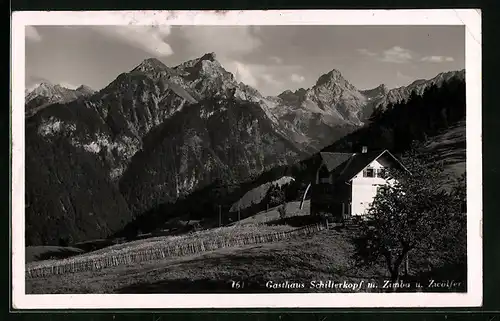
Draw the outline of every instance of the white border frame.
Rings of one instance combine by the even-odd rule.
[[[143,308],[278,308],[401,307],[469,307],[482,305],[482,187],[481,92],[481,11],[476,9],[440,10],[326,10],[276,11],[232,11],[221,13],[210,11],[114,11],[86,12],[14,12],[12,16],[12,114],[12,272],[13,308],[18,309],[84,309],[107,308],[120,309]],[[25,295],[25,288],[24,220],[25,198],[24,190],[25,174],[24,131],[25,127],[24,102],[25,66],[25,25],[126,25],[142,25],[160,24],[181,25],[420,25],[465,25],[466,49],[466,97],[467,107],[466,144],[467,196],[468,226],[467,233],[468,293],[357,293],[257,294],[136,294]]]

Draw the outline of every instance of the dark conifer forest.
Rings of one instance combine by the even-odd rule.
[[[368,125],[340,139],[330,146],[326,147],[323,151],[360,151],[362,146],[367,146],[369,150],[389,149],[395,153],[400,153],[408,150],[413,141],[424,141],[430,137],[435,135],[461,120],[465,120],[466,112],[465,81],[453,78],[439,86],[434,85],[428,88],[421,97],[414,92],[406,103],[390,104],[384,109],[375,109]]]

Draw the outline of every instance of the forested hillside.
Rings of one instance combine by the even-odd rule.
[[[371,122],[368,126],[362,128],[348,135],[322,150],[327,151],[359,151],[362,146],[367,146],[369,150],[388,149],[396,153],[402,152],[408,149],[413,140],[424,141],[429,137],[437,134],[459,121],[464,119],[466,110],[465,91],[465,81],[453,78],[439,86],[434,85],[428,88],[421,96],[414,92],[407,102],[388,105],[386,110],[382,109],[376,109],[370,118]]]

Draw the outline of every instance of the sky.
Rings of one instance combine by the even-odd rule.
[[[102,89],[120,74],[131,70],[143,60],[152,57],[158,58],[168,66],[174,66],[187,60],[199,57],[208,52],[215,52],[218,61],[240,81],[257,89],[264,95],[277,95],[287,89],[310,88],[321,75],[333,69],[339,70],[344,78],[360,90],[373,88],[381,84],[393,88],[407,85],[418,79],[429,79],[444,71],[460,70],[465,68],[465,31],[463,26],[124,26],[26,26],[26,86],[30,87],[41,81],[47,81],[71,88],[84,84],[96,90]]]

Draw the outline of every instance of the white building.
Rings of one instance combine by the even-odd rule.
[[[324,213],[329,213],[339,220],[345,219],[354,216],[365,215],[371,204],[379,187],[390,182],[383,177],[383,172],[385,168],[396,166],[406,170],[399,160],[387,150],[371,152],[367,151],[366,147],[363,147],[362,153],[331,153],[323,152],[319,154],[320,162],[316,174],[315,180],[311,187],[311,214],[316,215]]]

